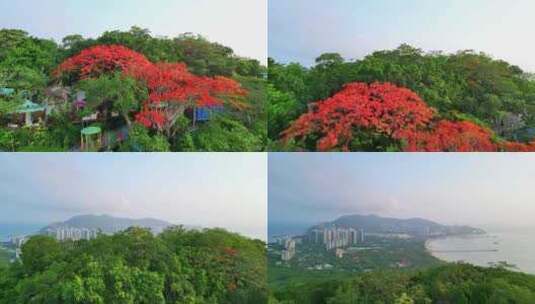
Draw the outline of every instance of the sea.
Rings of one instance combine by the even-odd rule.
[[[486,235],[449,237],[434,239],[427,242],[427,249],[436,257],[442,260],[452,262],[462,261],[479,266],[490,266],[494,263],[504,262],[515,266],[512,270],[535,274],[535,229],[511,229],[507,230],[501,229],[502,230],[488,231]]]
[[[11,236],[17,236],[24,235],[33,234],[37,232],[46,225],[40,224],[12,224],[0,223],[0,242],[8,241]]]

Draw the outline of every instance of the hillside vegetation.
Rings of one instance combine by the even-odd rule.
[[[450,264],[416,272],[391,271],[366,273],[349,279],[331,280],[291,285],[274,291],[270,300],[270,304],[357,304],[362,303],[387,304],[425,304],[429,303],[454,304],[465,304],[532,303],[535,298],[535,276],[511,271],[501,268],[485,268],[473,266],[466,264]]]

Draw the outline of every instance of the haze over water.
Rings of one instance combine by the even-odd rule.
[[[33,234],[46,225],[42,224],[10,224],[0,223],[0,242],[8,240],[10,237],[22,235]]]
[[[495,263],[503,261],[516,266],[515,270],[535,274],[535,228],[523,230],[516,229],[512,230],[494,230],[483,236],[461,237],[451,237],[433,240],[428,243],[428,247],[437,258],[451,262],[462,261],[481,266],[490,266],[490,263]],[[489,249],[498,251],[480,251]]]

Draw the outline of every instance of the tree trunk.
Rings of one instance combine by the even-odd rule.
[[[179,117],[184,115],[185,110],[187,105],[181,104],[174,107],[166,110],[168,119],[167,125],[165,129],[166,133],[166,136],[170,139],[174,136],[173,127]]]
[[[122,113],[123,117],[125,120],[127,124],[127,128],[130,130],[132,127],[132,121],[131,121],[129,116],[128,113],[123,113],[123,115]]]

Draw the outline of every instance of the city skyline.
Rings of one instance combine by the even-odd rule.
[[[144,154],[109,154],[102,156],[91,154],[56,154],[1,154],[0,160],[4,165],[0,171],[0,198],[1,204],[0,223],[22,223],[47,225],[56,222],[62,222],[74,216],[84,214],[104,214],[135,219],[152,218],[168,221],[173,224],[207,228],[219,227],[251,237],[265,239],[267,227],[267,162],[267,156],[261,153],[254,153]]]
[[[374,51],[395,48],[404,42],[427,51],[436,51],[455,52],[459,50],[473,50],[487,53],[496,58],[505,60],[529,72],[535,72],[535,63],[530,59],[535,51],[535,44],[526,40],[535,24],[531,14],[535,9],[535,3],[527,0],[510,2],[481,0],[473,1],[450,0],[438,4],[432,1],[414,0],[399,2],[387,0],[372,1],[368,0],[363,1],[341,0],[330,1],[328,6],[321,0],[306,1],[302,0],[289,1],[281,0],[271,0],[269,4],[268,12],[269,16],[269,56],[284,63],[298,62],[306,66],[313,65],[315,57],[327,52],[338,52],[347,59],[360,59]]]
[[[231,0],[220,2],[205,0],[184,0],[180,1],[164,0],[147,1],[135,0],[116,0],[112,1],[98,0],[88,2],[63,0],[29,1],[9,1],[1,0],[0,5],[0,28],[15,28],[22,29],[40,38],[51,38],[60,44],[63,37],[73,34],[80,34],[86,37],[96,38],[105,31],[120,30],[129,30],[132,25],[150,29],[153,35],[174,37],[182,33],[189,32],[202,35],[212,41],[231,47],[237,55],[256,59],[265,64],[267,60],[267,0]]]
[[[532,220],[535,215],[535,194],[531,189],[535,174],[535,156],[528,154],[450,154],[342,153],[309,154],[304,153],[269,154],[269,199],[268,206],[269,228],[275,233],[282,233],[275,226],[291,225],[302,228],[335,219],[343,215],[356,214],[368,214],[405,219],[412,218],[423,218],[447,225],[469,225],[481,228],[533,228]]]

